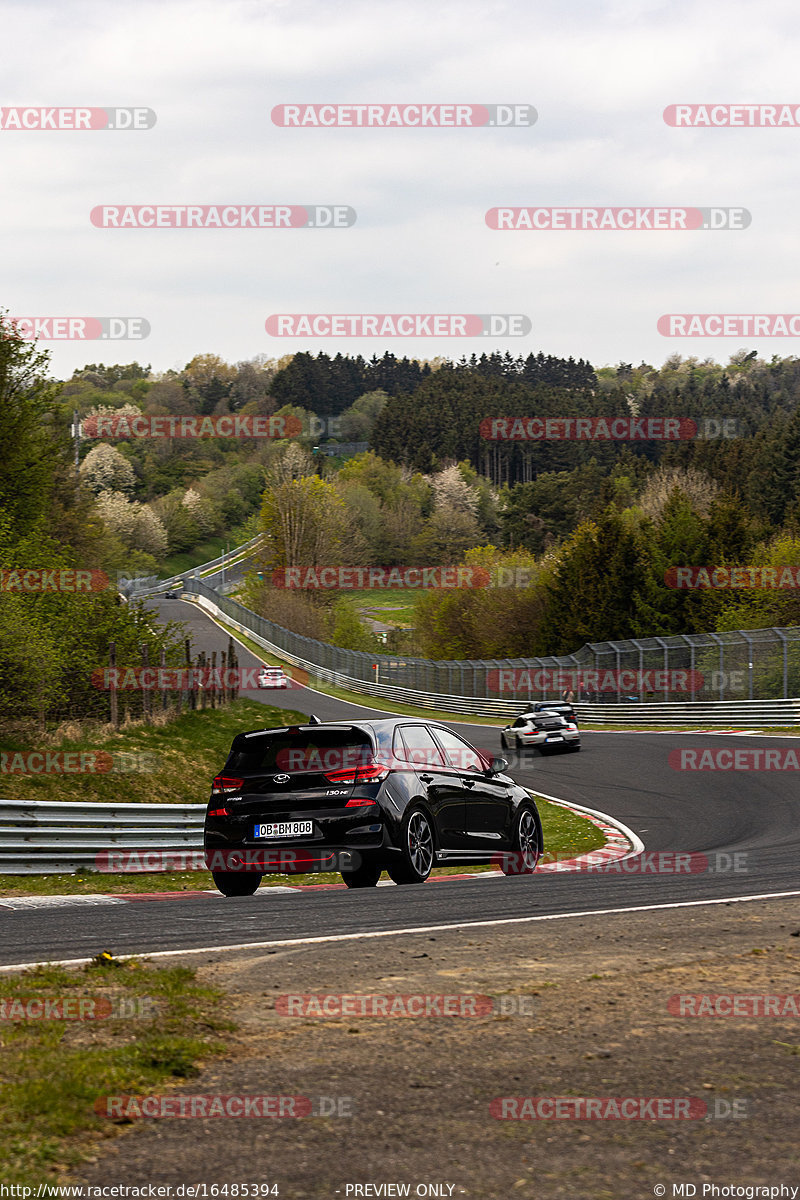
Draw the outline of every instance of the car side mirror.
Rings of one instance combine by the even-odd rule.
[[[489,776],[497,775],[503,773],[509,764],[507,759],[500,757],[493,757],[491,760],[486,772]]]

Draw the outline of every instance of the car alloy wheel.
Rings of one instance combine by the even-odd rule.
[[[505,875],[530,874],[534,872],[540,855],[540,840],[536,820],[532,811],[525,807],[520,810],[516,825],[511,852],[503,856],[502,868]]]
[[[387,870],[392,880],[397,884],[424,883],[430,874],[435,858],[433,829],[427,813],[420,808],[414,808],[407,817],[404,826],[401,856],[398,861],[387,866]]]

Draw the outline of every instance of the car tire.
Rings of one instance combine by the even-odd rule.
[[[401,838],[401,854],[397,860],[387,865],[388,874],[395,884],[402,885],[424,883],[430,875],[435,859],[435,844],[433,822],[427,811],[418,805],[408,812],[403,822]]]
[[[504,732],[501,735],[501,748],[504,750],[509,750],[510,748],[508,741]]]
[[[243,872],[212,872],[212,877],[215,885],[222,894],[228,897],[237,896],[248,896],[254,894],[262,880],[263,876],[255,872],[247,871]]]
[[[520,809],[516,817],[510,852],[502,856],[501,863],[503,872],[506,876],[525,874],[533,874],[542,852],[540,829],[533,810],[524,804]]]
[[[570,747],[571,752],[577,752],[581,750],[581,745],[579,744],[575,744]]]
[[[379,864],[369,862],[365,862],[352,871],[342,871],[341,876],[347,888],[363,888],[376,886],[383,870]]]

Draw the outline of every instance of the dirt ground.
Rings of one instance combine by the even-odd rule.
[[[138,1120],[96,1147],[96,1159],[74,1178],[93,1184],[209,1185],[277,1183],[280,1197],[452,1196],[589,1200],[635,1200],[652,1195],[748,1195],[709,1188],[798,1187],[777,1195],[800,1196],[798,1093],[800,1018],[789,1016],[674,1016],[667,1003],[675,993],[800,994],[800,909],[794,899],[531,922],[523,925],[315,945],[267,953],[213,956],[201,966],[199,976],[226,989],[237,1028],[228,1057],[210,1064],[177,1094],[300,1094],[338,1115],[283,1118]],[[283,1016],[277,998],[286,994],[477,995],[495,996],[495,1012],[474,1016]],[[492,1100],[523,1097],[694,1097],[691,1114],[707,1105],[707,1116],[693,1119],[543,1119],[498,1119],[495,1113],[522,1111]],[[470,1002],[450,1001],[463,1012]]]

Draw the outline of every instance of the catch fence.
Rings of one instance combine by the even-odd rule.
[[[800,627],[678,635],[586,644],[571,655],[494,660],[438,661],[400,655],[378,654],[349,650],[299,635],[254,612],[197,578],[184,578],[183,591],[202,600],[281,657],[330,681],[374,695],[419,697],[415,702],[445,708],[439,701],[454,698],[468,702],[491,702],[491,710],[498,715],[519,710],[521,704],[557,698],[571,687],[576,701],[604,712],[604,705],[670,704],[765,701],[800,697]],[[481,711],[473,704],[458,711]]]

